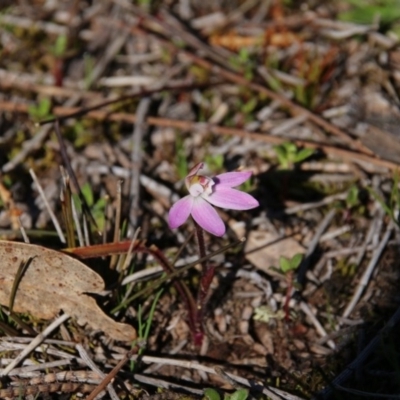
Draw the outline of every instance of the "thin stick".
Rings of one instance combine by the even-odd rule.
[[[313,238],[308,247],[305,257],[298,270],[297,275],[297,281],[301,284],[303,284],[305,279],[306,273],[310,263],[310,258],[316,249],[321,237],[323,233],[327,228],[336,214],[336,210],[332,209],[326,214],[324,218],[320,223],[315,233]]]
[[[44,203],[51,219],[54,226],[59,237],[61,242],[65,244],[66,240],[64,235],[57,218],[54,213],[46,197],[42,187],[33,169],[31,168],[30,167],[29,172],[36,186],[36,188]]]
[[[131,157],[132,165],[131,169],[130,192],[130,207],[128,236],[131,236],[131,234],[137,225],[139,211],[140,189],[140,175],[142,160],[142,141],[144,134],[147,129],[146,122],[146,116],[149,110],[151,103],[151,97],[145,97],[140,100],[136,113],[137,119],[133,133],[132,144],[133,143]]]
[[[144,35],[148,36],[149,32],[161,43],[191,59],[194,63],[215,74],[234,83],[251,89],[259,93],[267,96],[273,100],[277,100],[283,105],[289,108],[293,114],[304,115],[312,122],[334,135],[338,136],[348,144],[365,154],[373,154],[373,152],[365,147],[362,143],[354,140],[344,131],[317,115],[305,108],[296,104],[292,101],[284,96],[273,91],[260,84],[249,80],[244,77],[243,71],[234,72],[227,69],[225,66],[214,64],[202,58],[191,52],[183,50],[175,45],[173,41],[164,38],[155,31],[154,22],[164,28],[164,22],[149,15],[145,15],[141,14],[141,24],[147,24],[142,28],[135,26],[129,26],[119,21],[109,21],[119,29],[129,31],[134,35]],[[169,33],[168,29],[164,30]]]
[[[34,339],[30,343],[7,367],[0,372],[0,376],[4,376],[8,375],[11,370],[15,367],[28,355],[38,346],[59,326],[71,317],[67,314],[63,314],[53,322],[41,333]]]
[[[202,271],[200,280],[200,284],[198,290],[196,302],[195,328],[194,337],[194,341],[196,345],[201,345],[203,340],[204,335],[203,328],[203,317],[204,313],[205,301],[212,279],[214,275],[214,268],[209,268],[209,264],[207,259],[201,263]],[[194,222],[200,258],[206,257],[206,252],[204,236],[204,232],[202,228],[195,222]]]
[[[207,130],[215,134],[235,136],[254,140],[272,144],[280,144],[286,142],[287,138],[273,136],[266,133],[258,132],[252,132],[240,129],[225,127],[206,123],[202,123],[164,118],[153,117],[149,117],[145,120],[149,125],[175,128],[189,131],[200,130],[204,131]],[[399,164],[388,160],[378,158],[373,155],[358,152],[337,147],[324,143],[293,139],[292,142],[299,146],[308,148],[319,149],[328,154],[343,158],[349,162],[358,161],[369,163],[392,170],[399,170]],[[132,123],[136,122],[136,116],[126,113],[112,113],[104,111],[87,111],[83,109],[67,107],[55,107],[52,111],[61,120],[70,118],[85,114],[88,117],[103,120],[118,121]],[[0,101],[0,108],[6,111],[28,113],[28,104],[18,104],[4,101]],[[3,171],[6,169],[4,165]]]
[[[327,333],[323,327],[309,307],[304,301],[300,302],[300,308],[308,317],[321,337],[326,337]],[[327,343],[331,349],[335,349],[336,348],[335,344],[332,340],[328,340]]]
[[[18,217],[19,229],[21,233],[21,235],[25,243],[30,243],[30,241],[25,229],[23,225],[22,224],[20,217]]]
[[[87,214],[93,226],[97,229],[97,225],[84,196],[83,195],[79,184],[76,176],[73,170],[70,162],[65,144],[62,136],[60,128],[60,124],[58,120],[56,120],[55,125],[55,131],[56,135],[60,148],[60,153],[64,164],[70,178],[80,199],[83,211]],[[98,234],[101,235],[101,233]]]
[[[362,276],[350,302],[343,313],[342,317],[346,318],[350,315],[361,296],[365,288],[368,284],[369,280],[380,257],[387,244],[394,229],[394,224],[392,220],[391,220],[388,225],[387,229],[380,243],[379,247],[375,250],[374,254]]]
[[[120,232],[121,220],[122,198],[122,185],[123,181],[119,180],[117,183],[116,200],[116,205],[114,225],[114,233],[113,242],[116,243],[120,241]],[[115,269],[117,264],[118,258],[116,255],[112,255],[109,266],[110,270]]]
[[[78,344],[77,343],[76,348],[79,354],[82,359],[91,370],[95,372],[103,379],[105,378],[105,374],[98,367],[89,356],[85,349],[84,349],[82,345]],[[119,398],[113,387],[111,383],[107,385],[107,390],[112,400],[118,400]]]
[[[206,373],[221,376],[221,368],[218,372],[215,367],[209,367],[198,363],[194,361],[189,361],[177,359],[165,358],[149,356],[141,356],[141,361],[145,363],[152,363],[164,365],[169,365],[206,372]],[[291,399],[292,400],[304,400],[299,397],[294,395],[290,395],[278,389],[271,387],[267,386],[263,386],[261,389],[263,393],[269,398],[273,400]],[[250,388],[254,388],[255,383],[247,379],[231,373],[224,371],[224,375],[226,374],[229,378],[242,385]],[[138,356],[134,356],[132,360],[136,360]]]
[[[140,88],[131,94],[108,100],[103,100],[102,102],[90,107],[76,108],[68,113],[58,117],[45,120],[39,122],[40,126],[54,122],[58,120],[62,121],[67,119],[79,117],[108,106],[118,103],[146,96],[164,91],[176,91],[178,92],[206,88],[210,86],[210,84],[194,84],[191,82],[186,82],[177,84],[160,86],[153,88]],[[19,105],[14,104],[16,108],[8,111],[20,109]],[[219,83],[213,83],[214,86]],[[0,109],[2,104],[0,101]]]
[[[72,215],[75,225],[76,232],[78,237],[78,241],[80,246],[85,246],[85,244],[82,232],[81,225],[79,217],[75,204],[73,197],[71,196],[70,201],[71,199],[71,205]]]
[[[97,395],[102,392],[107,385],[114,379],[116,375],[123,366],[129,361],[133,354],[137,353],[139,346],[135,346],[135,347],[126,353],[123,358],[111,371],[103,380],[96,389],[92,391],[86,399],[87,400],[94,400]]]

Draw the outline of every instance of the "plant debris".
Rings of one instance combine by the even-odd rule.
[[[0,280],[2,284],[2,290],[0,294],[0,304],[9,306],[13,287],[20,263],[28,263],[19,280],[12,311],[22,313],[30,313],[34,318],[45,319],[52,319],[62,310],[77,320],[80,325],[88,324],[91,329],[104,331],[110,338],[122,341],[131,341],[137,337],[136,332],[132,326],[115,322],[103,312],[89,294],[101,293],[104,289],[104,282],[100,276],[81,262],[61,252],[49,249],[36,245],[6,241],[0,241],[0,254],[2,262],[0,268]]]
[[[0,2],[0,224],[2,268],[0,397],[16,397],[16,387],[25,388],[25,393],[68,399],[81,395],[137,399],[219,398],[295,399],[358,399],[397,396],[400,389],[393,377],[398,373],[400,303],[399,282],[400,139],[398,129],[400,118],[400,29],[397,0],[360,2],[219,0],[209,1],[40,1]],[[229,171],[251,171],[251,177],[237,189],[254,197],[260,206],[250,210],[217,209],[226,229],[219,238],[206,234],[199,253],[211,255],[207,279],[201,278],[198,244],[191,219],[172,231],[167,224],[170,207],[187,194],[184,181],[192,167],[204,161],[204,176],[214,177]],[[192,332],[197,329],[204,336],[201,347],[194,344]],[[184,302],[198,292],[191,304],[202,304],[198,314]],[[44,380],[59,376],[57,384]],[[93,373],[97,379],[82,378]]]

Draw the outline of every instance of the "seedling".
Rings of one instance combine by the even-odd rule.
[[[291,259],[281,256],[279,260],[279,268],[271,267],[276,271],[284,276],[286,280],[287,284],[285,303],[283,308],[285,313],[285,318],[288,322],[290,320],[289,305],[290,300],[292,295],[293,288],[298,288],[298,284],[294,280],[294,274],[295,270],[299,267],[303,259],[303,254],[297,253],[299,254],[294,255]]]
[[[282,169],[293,169],[294,165],[300,163],[309,157],[314,153],[314,149],[307,148],[299,149],[294,143],[290,142],[284,142],[283,144],[277,145],[273,147],[277,155],[281,170]]]
[[[253,79],[254,75],[254,70],[255,64],[253,60],[251,59],[251,55],[248,49],[247,48],[244,48],[240,49],[239,54],[233,57],[229,60],[232,67],[237,70],[241,70],[245,78],[250,81]]]
[[[105,222],[105,210],[107,203],[107,199],[103,197],[95,201],[93,191],[89,183],[85,183],[81,188],[82,194],[87,204],[90,209],[94,219],[95,219],[98,228],[101,232],[104,228]],[[81,207],[81,203],[78,195],[72,194],[77,209],[80,213],[82,211]]]
[[[249,397],[249,393],[248,389],[239,389],[234,392],[231,394],[225,393],[223,397],[222,398],[220,394],[217,390],[210,388],[208,388],[204,390],[204,395],[203,400],[223,400],[221,399],[228,400],[245,400]]]
[[[159,299],[164,289],[160,289],[157,293],[155,297],[151,306],[147,320],[143,322],[143,307],[139,304],[137,317],[138,323],[138,337],[142,340],[148,341],[147,340],[149,336],[151,325],[154,317],[154,313]],[[131,363],[131,371],[132,373],[136,365],[136,362],[132,360]],[[138,352],[138,355],[140,355],[145,351],[144,347],[141,347]],[[135,346],[137,341],[135,341],[132,346],[132,348]]]
[[[39,121],[43,119],[48,119],[53,117],[51,113],[51,100],[48,98],[42,98],[37,105],[30,105],[28,108],[28,112],[31,118],[35,121]]]
[[[369,192],[380,205],[387,215],[400,227],[400,212],[399,214],[400,207],[400,203],[399,180],[399,173],[396,171],[394,174],[392,188],[388,204],[386,202],[376,191],[371,188],[366,188]]]
[[[255,308],[253,319],[261,322],[268,323],[273,319],[282,319],[286,316],[283,310],[279,310],[275,313],[270,307],[266,306],[260,306]]]
[[[64,57],[67,47],[68,39],[66,35],[59,35],[57,38],[55,43],[53,47],[51,47],[51,52],[55,57],[59,58]]]
[[[390,25],[400,18],[400,0],[373,0],[365,2],[364,0],[347,0],[347,2],[354,7],[351,10],[340,13],[338,17],[341,20],[364,24],[371,24],[375,21],[377,16],[379,16],[379,20],[386,25]]]

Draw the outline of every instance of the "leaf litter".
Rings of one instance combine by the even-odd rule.
[[[12,289],[20,264],[31,260],[19,282],[13,307],[13,311],[23,313],[30,313],[33,317],[48,320],[54,318],[61,310],[77,320],[80,325],[89,325],[91,329],[102,331],[114,340],[131,341],[136,338],[136,331],[132,326],[114,321],[104,313],[90,294],[100,294],[105,288],[103,279],[95,272],[81,262],[66,254],[37,245],[5,241],[0,241],[0,256],[2,261],[0,265],[0,280],[2,289],[0,293],[0,305],[9,306]]]
[[[214,174],[242,166],[254,170],[254,193],[263,205],[252,214],[222,213],[226,218],[245,227],[249,252],[227,253],[216,261],[218,268],[206,320],[209,344],[199,352],[191,347],[182,299],[166,289],[155,309],[146,349],[161,356],[156,359],[144,355],[141,361],[154,364],[148,369],[136,363],[137,376],[129,372],[125,383],[170,388],[172,378],[186,393],[185,380],[189,379],[199,386],[228,387],[224,374],[196,373],[195,367],[222,364],[224,368],[263,383],[264,390],[269,383],[306,398],[329,384],[331,379],[342,370],[354,357],[356,336],[372,338],[398,305],[398,234],[397,229],[378,264],[374,265],[366,287],[363,272],[375,256],[388,222],[376,201],[345,201],[350,183],[361,192],[370,186],[387,199],[393,185],[391,173],[399,164],[398,109],[400,88],[398,23],[391,25],[392,33],[373,19],[366,26],[337,20],[338,11],[352,2],[304,1],[300,8],[295,2],[241,0],[229,2],[141,2],[140,7],[122,0],[97,3],[46,2],[46,10],[41,16],[27,3],[5,9],[0,18],[7,27],[0,36],[3,53],[0,60],[1,114],[2,176],[15,197],[15,206],[32,240],[40,228],[50,228],[48,212],[38,204],[41,219],[36,219],[21,191],[36,197],[29,189],[30,180],[20,183],[29,167],[34,168],[56,212],[58,206],[59,150],[49,135],[50,124],[35,131],[31,121],[50,112],[62,118],[63,140],[81,185],[88,181],[97,198],[107,194],[114,201],[118,178],[124,178],[123,197],[135,197],[129,216],[143,227],[142,237],[173,257],[183,242],[183,230],[176,235],[164,228],[167,211],[187,168],[207,157]],[[388,370],[384,354],[395,354],[399,346],[385,339],[386,349],[375,345],[375,353],[369,353],[371,365],[360,359],[352,365],[362,380],[353,379],[352,387],[366,391],[365,382],[389,395],[399,392],[383,374]],[[303,286],[291,295],[287,282],[268,273],[280,255],[288,257],[295,248],[306,251],[305,261],[299,270]],[[104,371],[116,364],[127,347],[117,347],[99,335],[87,342],[88,353]],[[302,148],[318,149],[311,158],[295,164],[287,155],[279,162],[274,146],[290,141]],[[136,95],[125,105],[86,112],[90,106],[132,93]],[[60,35],[68,35],[68,51],[63,55],[50,50]],[[363,292],[350,316],[342,314],[354,293]],[[290,323],[278,317],[286,297],[289,301]],[[149,301],[129,303],[129,312],[142,305],[146,316]],[[179,263],[194,255],[191,243],[184,250]],[[2,212],[0,226],[16,228],[20,221],[7,222]],[[140,259],[138,273],[149,272],[147,259]],[[271,245],[280,238],[291,238],[279,250]],[[149,110],[136,106],[151,98]],[[279,398],[294,399],[296,395],[282,392]],[[42,32],[40,37],[30,30],[33,25]],[[51,111],[42,98],[52,98]],[[110,216],[108,232],[117,224]],[[360,398],[343,392],[339,398]],[[344,388],[345,379],[341,378],[334,383]],[[221,245],[217,241],[209,242],[210,248]],[[233,239],[232,230],[222,240]],[[254,321],[254,314],[264,317]]]

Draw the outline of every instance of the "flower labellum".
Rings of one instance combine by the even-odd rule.
[[[204,165],[204,163],[200,163],[191,169],[185,181],[189,194],[175,203],[170,209],[168,219],[169,225],[171,229],[177,228],[183,224],[188,218],[190,214],[200,227],[212,234],[218,236],[222,236],[225,232],[225,226],[221,218],[213,206],[229,209],[238,210],[246,210],[254,208],[259,205],[258,201],[250,195],[233,188],[240,185],[250,178],[252,172],[248,171],[231,172],[220,174],[213,178],[196,174]]]

